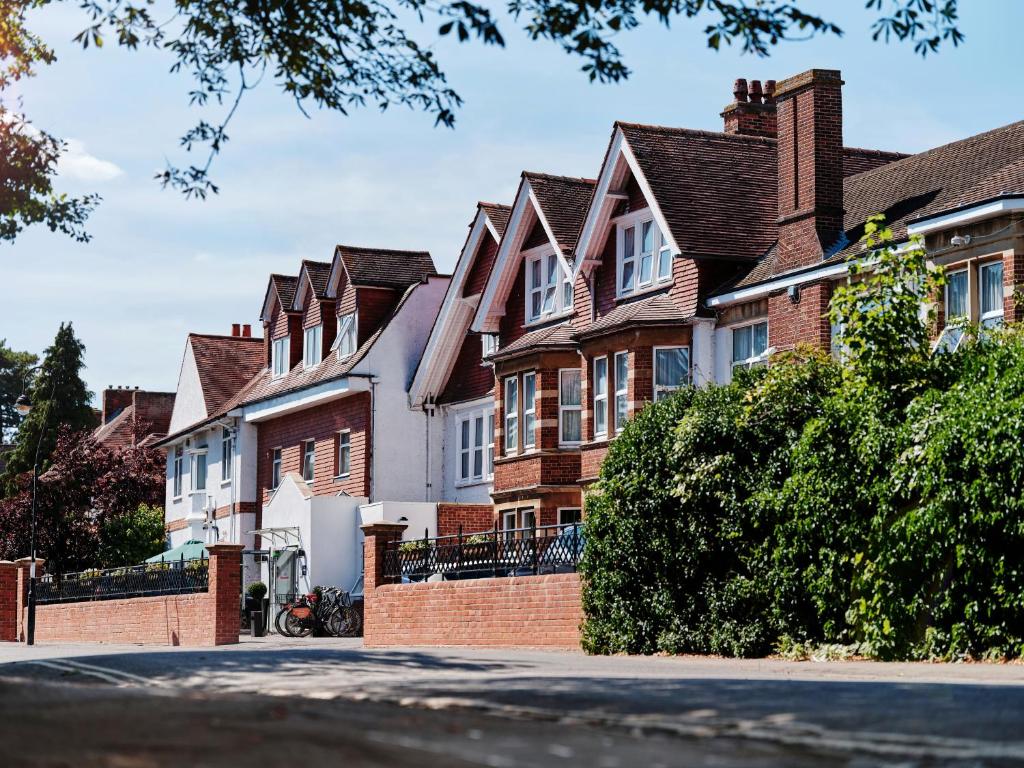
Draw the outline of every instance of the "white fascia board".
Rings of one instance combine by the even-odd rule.
[[[295,392],[288,393],[243,407],[244,420],[248,423],[263,421],[344,397],[355,392],[369,390],[369,384],[362,378],[344,377]]]
[[[297,288],[291,309],[294,311],[302,311],[304,308],[304,302],[306,291],[311,289],[311,282],[304,264],[299,274]]]
[[[948,214],[937,216],[908,225],[907,230],[909,235],[925,235],[940,230],[971,223],[984,219],[1017,211],[1024,211],[1024,198],[1006,198],[985,203]]]
[[[610,191],[612,181],[624,140],[622,129],[617,127],[609,148],[604,166],[601,171],[598,181],[577,245],[576,272],[573,276],[574,280],[587,256],[591,242],[595,235],[604,205]]]
[[[622,154],[630,169],[651,209],[653,217],[664,235],[668,238],[673,257],[677,255],[682,251],[676,242],[651,188],[639,166],[627,141],[622,142]]]
[[[837,277],[847,274],[849,269],[849,262],[845,261],[836,264],[825,266],[815,270],[803,271],[781,276],[771,281],[743,288],[730,292],[709,297],[705,303],[710,307],[719,307],[763,297],[772,292],[785,289],[791,286],[798,285],[826,278]]]
[[[492,307],[502,295],[502,303],[507,292],[505,284],[513,280],[514,272],[508,277],[509,265],[513,260],[513,254],[518,255],[519,248],[526,236],[521,225],[528,208],[531,193],[528,182],[524,176],[519,187],[505,232],[505,237],[501,239],[492,269],[476,314],[469,328],[475,332],[497,332],[498,319],[504,314],[504,309],[492,312]]]

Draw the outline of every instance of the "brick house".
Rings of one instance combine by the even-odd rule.
[[[176,393],[153,392],[127,387],[109,387],[102,392],[100,425],[93,431],[93,438],[102,445],[113,450],[131,447],[152,445],[167,437]]]
[[[1022,318],[1013,296],[1024,281],[1020,239],[1024,231],[1024,122],[915,155],[845,147],[842,138],[842,81],[837,70],[811,70],[780,82],[736,81],[733,102],[724,109],[722,133],[616,122],[596,181],[525,173],[470,330],[492,336],[486,357],[495,374],[495,454],[492,498],[498,523],[505,528],[570,521],[578,515],[585,487],[596,478],[610,441],[637,410],[683,385],[729,382],[734,367],[764,364],[772,352],[805,342],[829,349],[834,335],[826,314],[834,284],[846,279],[848,258],[857,253],[866,218],[884,212],[898,240],[922,233],[934,260],[950,269],[951,285],[940,299],[943,319],[963,316],[989,324]]]

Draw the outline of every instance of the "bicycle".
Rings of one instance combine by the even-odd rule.
[[[293,602],[287,604],[278,612],[275,622],[278,631],[282,636],[297,637],[306,637],[312,634],[340,637],[351,637],[358,636],[362,626],[361,616],[353,606],[350,593],[335,587],[318,587],[312,592],[300,596]]]

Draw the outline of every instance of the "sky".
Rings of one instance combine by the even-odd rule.
[[[530,41],[511,19],[504,19],[505,48],[442,40],[433,46],[451,84],[465,100],[454,129],[436,128],[428,115],[397,108],[382,114],[372,108],[344,115],[313,111],[307,119],[268,77],[258,90],[247,95],[229,131],[230,141],[211,171],[221,193],[203,202],[188,201],[152,180],[168,159],[186,164],[177,140],[200,116],[188,103],[189,78],[169,72],[171,57],[159,51],[128,52],[113,45],[83,51],[70,40],[87,24],[76,4],[63,3],[35,12],[30,25],[57,49],[58,61],[19,89],[26,110],[38,126],[69,141],[57,187],[74,195],[97,191],[104,199],[87,224],[93,240],[83,245],[42,228],[28,230],[13,244],[0,244],[0,338],[14,348],[40,352],[51,342],[61,321],[71,321],[86,346],[86,382],[95,393],[112,384],[174,391],[187,332],[229,333],[232,322],[258,324],[269,272],[296,274],[303,257],[329,262],[336,244],[430,250],[440,271],[451,272],[478,199],[510,203],[523,169],[596,178],[614,119],[719,131],[735,77],[777,80],[813,67],[843,70],[844,136],[846,145],[916,152],[1024,118],[1019,52],[1024,3],[1013,0],[960,3],[965,45],[922,59],[905,44],[873,43],[863,0],[804,0],[801,7],[826,13],[846,30],[845,37],[783,43],[766,60],[724,47],[719,53],[706,49],[700,23],[680,21],[667,30],[651,20],[617,40],[633,75],[620,85],[592,84],[579,69],[582,63],[547,41]],[[420,41],[435,40],[433,24],[417,31]]]

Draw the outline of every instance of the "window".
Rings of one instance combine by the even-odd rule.
[[[519,520],[519,527],[522,528],[527,529],[535,527],[536,523],[535,511],[532,507],[519,510],[520,519]]]
[[[557,315],[572,307],[572,289],[571,278],[563,268],[555,253],[546,253],[527,257],[526,280],[526,315],[528,322],[534,322],[547,317]]]
[[[178,499],[182,494],[183,458],[182,449],[175,449],[173,456],[172,473],[173,497]]]
[[[614,424],[616,433],[623,429],[628,418],[628,373],[629,367],[628,352],[624,351],[614,354],[615,396]]]
[[[481,335],[482,351],[482,357],[485,358],[495,353],[498,348],[498,334],[485,333]]]
[[[656,283],[668,281],[671,277],[671,247],[653,219],[639,220],[633,218],[618,226],[618,295],[627,295],[649,287]]]
[[[561,369],[559,373],[559,445],[574,445],[581,442],[581,371],[577,369]]]
[[[338,317],[338,324],[337,337],[333,346],[337,349],[339,359],[343,359],[351,355],[355,352],[357,347],[356,320],[356,313],[349,313]]]
[[[222,482],[231,481],[233,474],[234,439],[230,429],[224,428],[222,433],[221,450],[221,478]]]
[[[516,528],[517,512],[516,510],[510,510],[502,513],[502,529],[506,532],[505,536],[507,541],[515,537],[512,531]]]
[[[535,430],[536,420],[536,376],[534,372],[523,374],[523,442],[524,448],[533,448],[536,444]]]
[[[338,434],[337,467],[337,476],[342,477],[349,476],[351,469],[351,436],[349,431],[343,431]]]
[[[984,327],[995,327],[1001,325],[1003,321],[1003,264],[1000,260],[979,265],[979,296],[980,324]]]
[[[289,369],[288,363],[289,341],[289,336],[273,340],[272,349],[272,365],[273,377],[277,378],[285,375]]]
[[[282,452],[280,448],[272,449],[272,461],[271,484],[270,486],[271,490],[276,489],[280,485],[282,466]]]
[[[207,455],[206,450],[192,454],[190,462],[190,491],[197,492],[205,491],[207,479]]]
[[[947,322],[969,318],[968,279],[968,269],[962,269],[948,274],[947,279],[945,303],[945,313]]]
[[[321,345],[322,337],[322,323],[304,330],[304,368],[310,368],[314,367],[320,363],[322,358],[322,349]]]
[[[493,448],[494,420],[493,411],[488,408],[461,414],[458,421],[458,482],[463,483],[478,482],[492,478],[493,473]]]
[[[765,363],[765,353],[767,349],[768,337],[768,322],[764,321],[732,329],[732,367],[751,367]]]
[[[594,410],[594,436],[607,435],[608,401],[608,361],[607,357],[594,358],[593,404]]]
[[[315,467],[315,440],[308,440],[303,443],[302,466],[302,477],[308,483],[314,481]]]
[[[666,348],[655,348],[654,353],[655,360],[654,385],[654,401],[660,401],[681,387],[689,383],[689,347],[668,347]]]
[[[558,525],[572,525],[582,522],[581,508],[558,508]]]
[[[505,448],[506,454],[516,453],[518,448],[518,380],[515,376],[505,379],[504,415],[505,421]]]

